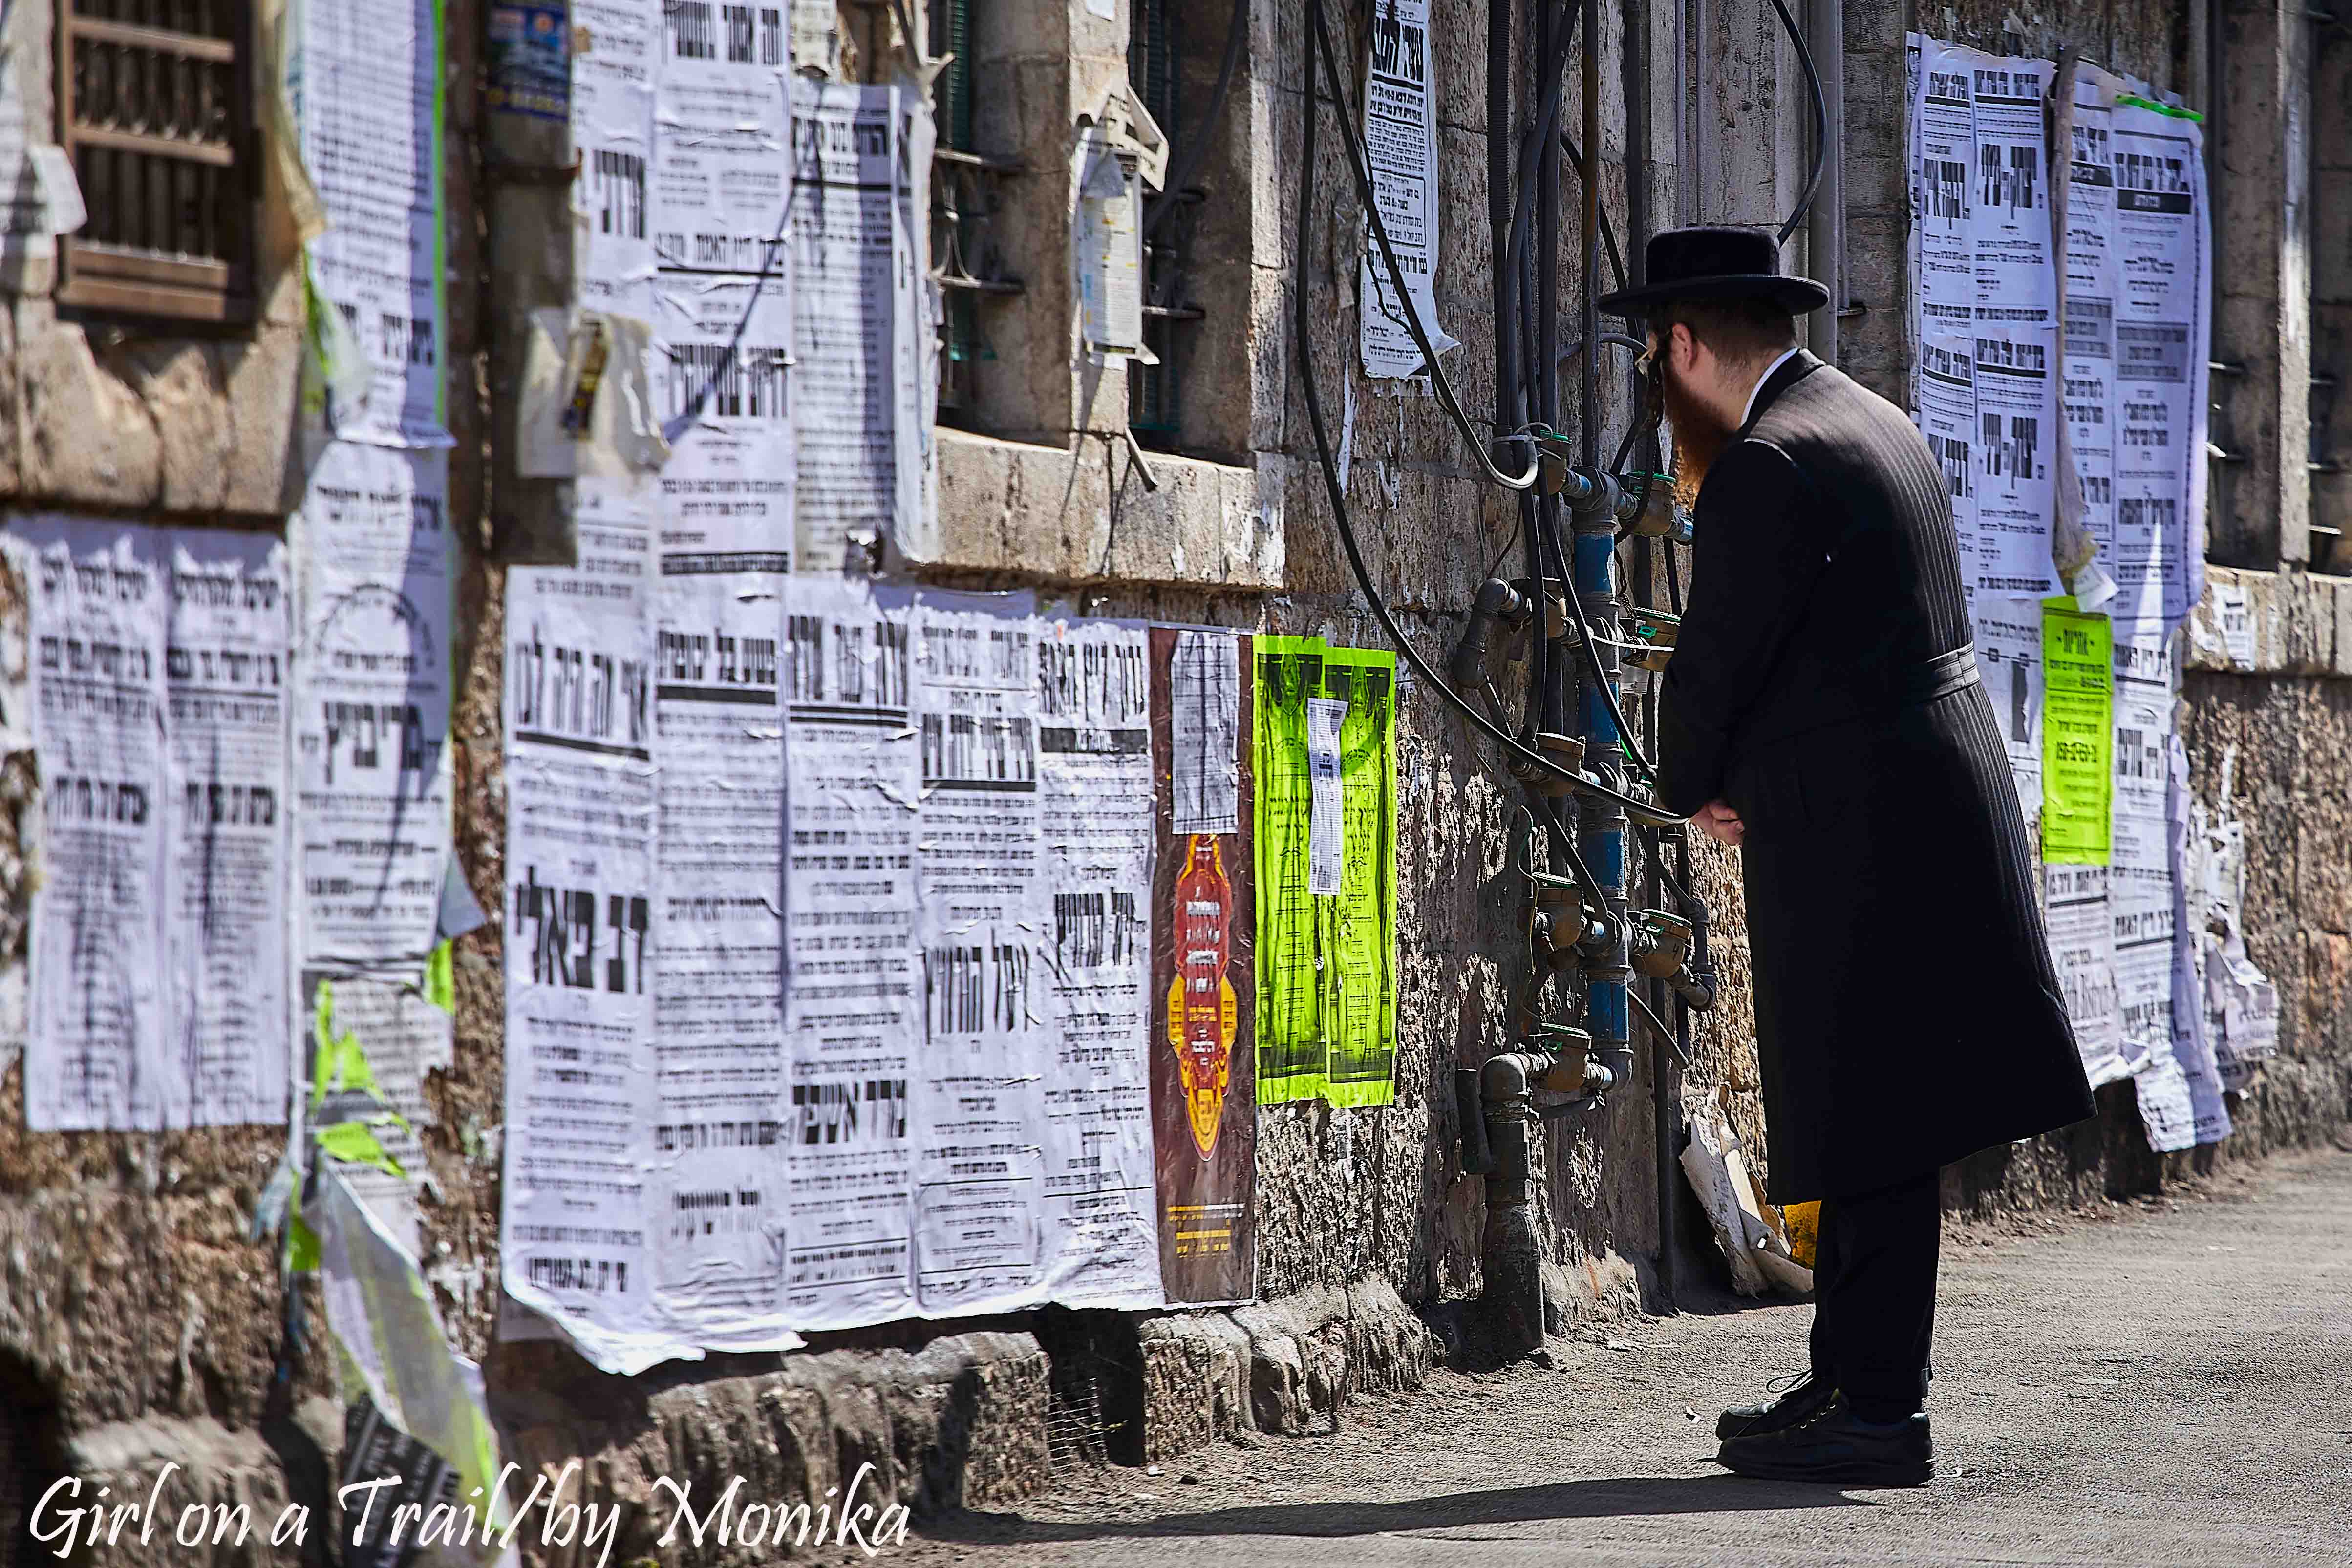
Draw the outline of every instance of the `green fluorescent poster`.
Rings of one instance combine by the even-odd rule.
[[[2043,601],[2044,712],[2044,795],[2042,817],[2042,854],[2045,862],[2104,865],[2109,862],[2112,811],[2112,628],[2105,616],[2077,611],[2069,598]]]
[[[1260,1104],[1324,1097],[1339,1107],[1392,1103],[1395,1044],[1395,657],[1389,652],[1328,647],[1318,639],[1258,638],[1255,684],[1255,829],[1258,1090]]]
[[[1395,718],[1396,656],[1392,652],[1334,648],[1326,653],[1325,682],[1328,695],[1349,704],[1339,733],[1342,805],[1341,890],[1336,897],[1316,899],[1322,919],[1328,1052],[1324,1095],[1333,1106],[1380,1106],[1392,1103],[1395,1052],[1395,883],[1396,779]]]

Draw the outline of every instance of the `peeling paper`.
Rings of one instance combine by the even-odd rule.
[[[672,451],[655,413],[649,363],[653,328],[644,320],[593,310],[548,308],[530,312],[518,417],[518,472],[527,477],[572,478],[586,476],[615,477],[657,470]]]

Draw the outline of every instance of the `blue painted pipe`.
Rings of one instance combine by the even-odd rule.
[[[1579,798],[1579,836],[1581,857],[1601,884],[1599,892],[1612,919],[1611,940],[1601,951],[1589,954],[1583,966],[1587,983],[1586,1028],[1593,1039],[1593,1055],[1623,1083],[1631,1081],[1629,982],[1630,973],[1626,839],[1629,821],[1621,806],[1588,795]],[[1579,720],[1588,761],[1603,760],[1622,773],[1620,737],[1603,685],[1613,695],[1621,682],[1613,570],[1616,520],[1612,507],[1578,513],[1572,559],[1575,586],[1595,637],[1594,656],[1583,672],[1579,702]]]

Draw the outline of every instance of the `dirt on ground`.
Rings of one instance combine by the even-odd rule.
[[[2082,1214],[1947,1229],[1931,1404],[1941,1478],[1920,1490],[1857,1491],[1735,1479],[1711,1464],[1715,1413],[1802,1364],[1810,1306],[1731,1302],[1554,1340],[1537,1360],[1486,1375],[1439,1371],[1417,1394],[1353,1402],[1328,1435],[1215,1445],[1156,1468],[1085,1471],[1015,1511],[960,1513],[922,1521],[896,1562],[1014,1565],[1525,1564],[2218,1564],[2352,1562],[2352,1154],[2332,1151],[2279,1161],[2169,1195]]]

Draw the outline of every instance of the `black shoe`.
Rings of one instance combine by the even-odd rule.
[[[1916,1486],[1933,1479],[1935,1470],[1930,1425],[1924,1412],[1901,1422],[1885,1425],[1862,1422],[1839,1396],[1808,1421],[1779,1431],[1726,1440],[1717,1460],[1737,1473],[1753,1478],[1810,1482],[1853,1488]]]
[[[1769,1401],[1726,1408],[1719,1416],[1716,1428],[1717,1438],[1725,1440],[1783,1430],[1818,1414],[1834,1396],[1834,1387],[1809,1372],[1787,1375],[1768,1385],[1768,1391],[1779,1396]]]

